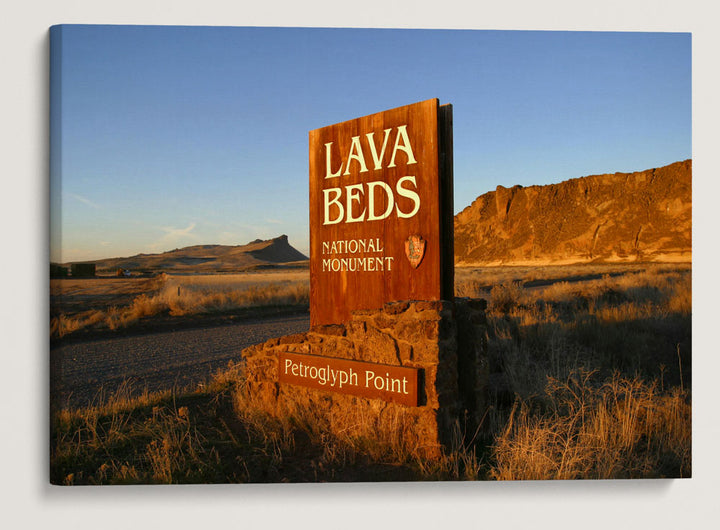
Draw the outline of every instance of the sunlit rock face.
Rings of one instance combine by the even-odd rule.
[[[483,194],[455,217],[455,260],[457,265],[494,265],[642,261],[691,261],[692,227],[691,159],[663,167],[639,172],[587,176],[550,185],[506,188],[498,185],[496,191]]]

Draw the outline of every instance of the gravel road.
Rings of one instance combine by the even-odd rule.
[[[207,380],[212,373],[228,364],[230,360],[237,361],[241,359],[241,351],[246,347],[263,342],[271,338],[308,331],[310,317],[306,314],[248,320],[233,324],[206,328],[171,331],[66,344],[51,348],[51,397],[54,406],[83,406],[101,401],[125,381],[134,393],[140,393],[145,388],[151,391],[196,385]]]

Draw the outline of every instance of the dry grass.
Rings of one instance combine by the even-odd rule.
[[[490,392],[495,405],[491,414],[492,462],[488,476],[499,479],[642,478],[690,476],[691,468],[691,355],[691,277],[688,268],[653,267],[615,277],[605,274],[599,279],[580,283],[563,281],[542,288],[526,289],[517,281],[492,287],[488,310],[490,364],[502,383]]]
[[[666,477],[671,476],[690,477],[690,407],[687,393],[677,387],[668,393],[660,393],[655,383],[646,383],[638,378],[630,379],[616,375],[599,386],[593,379],[594,373],[582,371],[573,372],[565,382],[549,377],[545,395],[550,409],[544,412],[533,411],[531,402],[516,401],[504,430],[497,436],[493,449],[496,464],[491,468],[491,477],[498,480],[511,479],[541,480],[556,479],[614,479]]]
[[[78,409],[65,409],[53,412],[51,435],[51,483],[61,485],[214,483],[247,481],[244,467],[232,458],[236,449],[247,450],[248,445],[238,442],[238,438],[229,430],[225,403],[228,398],[227,385],[232,369],[228,369],[214,384],[194,391],[145,393],[135,398],[129,387],[123,387],[107,401],[101,401],[97,405]]]
[[[400,415],[386,414],[380,421],[399,430],[379,440],[372,424],[361,417],[322,417],[307,409],[291,410],[281,419],[267,414],[263,405],[245,392],[244,377],[240,365],[232,365],[216,374],[210,385],[194,392],[146,394],[139,398],[130,398],[128,393],[121,392],[108,404],[80,409],[58,411],[53,418],[51,456],[51,482],[64,485],[274,482],[475,479],[481,467],[473,452],[460,446],[442,460],[427,462],[417,457],[415,450],[402,442],[401,431],[408,428]],[[330,435],[329,424],[338,420],[351,427],[343,435]],[[463,439],[458,430],[457,442]]]
[[[456,425],[454,445],[438,461],[425,461],[403,442],[402,429],[412,428],[398,416],[387,414],[378,421],[389,422],[380,429],[366,418],[342,410],[326,418],[307,408],[286,411],[281,420],[265,413],[264,406],[246,392],[240,365],[217,373],[212,384],[195,392],[154,395],[132,400],[120,394],[106,405],[57,413],[52,424],[51,479],[60,484],[276,482],[290,481],[433,480],[494,479],[501,480],[687,477],[691,475],[691,276],[689,267],[627,267],[625,273],[599,268],[590,275],[566,270],[556,283],[528,287],[529,278],[513,276],[483,291],[488,300],[488,352],[492,383],[487,391],[490,404],[481,432],[466,433]],[[380,439],[376,432],[389,433]]]
[[[171,276],[164,274],[149,280],[122,279],[56,280],[50,292],[58,299],[50,324],[50,337],[59,338],[85,328],[116,330],[130,326],[142,319],[159,315],[175,317],[179,316],[221,313],[244,308],[309,304],[309,280],[307,272],[288,272],[284,273],[251,273],[227,275]]]
[[[620,277],[635,273],[660,273],[664,271],[690,271],[692,267],[688,264],[594,264],[530,266],[470,267],[455,267],[455,295],[463,297],[486,297],[493,286],[517,283],[525,287],[535,284],[564,281],[587,281],[605,276]]]
[[[170,277],[159,293],[152,297],[148,297],[137,304],[142,307],[148,306],[147,311],[161,312],[167,310],[171,316],[225,311],[229,309],[273,305],[296,305],[309,303],[309,280],[306,273],[302,274],[294,273],[290,278],[285,275],[258,274],[234,275],[230,278],[205,276],[195,277]]]
[[[246,390],[244,383],[240,381],[234,393],[234,408],[241,421],[275,443],[279,454],[288,454],[296,450],[298,441],[311,440],[320,447],[313,460],[314,480],[344,480],[347,470],[355,480],[471,480],[479,478],[481,464],[459,423],[454,426],[452,444],[439,459],[427,460],[408,432],[414,428],[413,420],[398,407],[386,407],[378,405],[382,410],[379,414],[337,407],[328,414],[298,405],[287,405],[285,409],[269,412],[266,405]]]

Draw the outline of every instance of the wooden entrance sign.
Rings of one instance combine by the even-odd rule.
[[[311,326],[348,322],[351,310],[380,308],[389,301],[453,299],[452,107],[431,99],[425,101],[314,130],[309,132]]]

